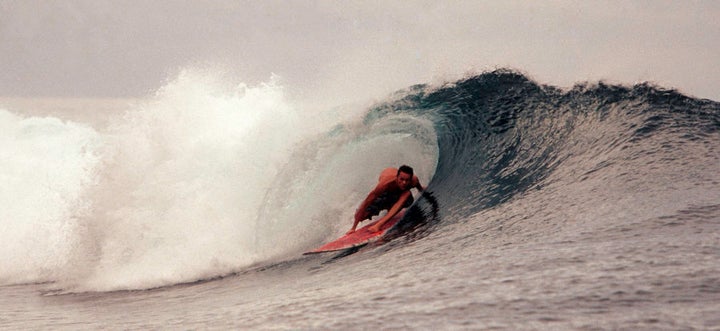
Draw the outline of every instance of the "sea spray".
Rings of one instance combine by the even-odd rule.
[[[0,284],[53,281],[73,270],[72,257],[82,241],[83,227],[78,218],[87,215],[89,204],[84,198],[84,193],[96,180],[95,173],[100,157],[98,152],[103,139],[96,131],[87,126],[51,117],[24,117],[0,108],[0,201],[0,241],[2,248],[0,255]]]
[[[62,292],[97,291],[151,288],[223,276],[257,264],[293,256],[345,230],[359,200],[373,186],[381,169],[406,163],[415,166],[424,182],[430,180],[438,156],[431,121],[407,116],[391,116],[380,119],[363,118],[366,107],[349,105],[328,109],[298,109],[288,100],[277,76],[255,87],[234,83],[219,71],[187,69],[151,96],[136,102],[121,116],[114,116],[99,129],[61,120],[63,112],[51,113],[59,117],[25,118],[6,111],[0,113],[3,148],[3,198],[5,226],[1,235],[6,248],[2,256],[1,283],[50,282],[49,288]]]
[[[284,98],[282,88],[274,81],[255,87],[241,86],[230,87],[211,73],[199,71],[186,71],[158,92],[156,96],[127,113],[124,119],[109,128],[100,182],[92,189],[93,213],[84,219],[92,231],[97,248],[87,275],[70,286],[85,290],[129,289],[155,287],[223,275],[255,262],[258,258],[252,244],[255,218],[264,195],[300,134],[297,114]]]

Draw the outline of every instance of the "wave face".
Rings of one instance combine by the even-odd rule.
[[[612,218],[619,223],[699,208],[716,216],[720,199],[720,104],[643,84],[632,87],[582,84],[568,91],[541,85],[514,71],[498,70],[439,87],[416,85],[370,108],[348,107],[301,113],[285,100],[282,89],[275,82],[252,88],[226,84],[211,74],[185,73],[159,91],[154,98],[132,109],[102,132],[86,126],[51,118],[22,118],[6,111],[0,114],[5,157],[2,197],[6,224],[0,240],[11,245],[1,255],[0,279],[1,283],[49,282],[64,291],[101,291],[150,288],[222,276],[256,265],[296,258],[300,253],[340,234],[349,228],[355,207],[373,185],[382,168],[404,164],[413,166],[428,190],[409,211],[402,224],[413,226],[433,221],[422,229],[453,239],[525,222],[523,238],[591,225],[583,220]]]
[[[586,196],[588,204],[616,202],[638,191],[665,196],[696,188],[700,190],[682,198],[690,204],[714,203],[718,197],[720,107],[717,102],[690,98],[675,91],[642,84],[631,87],[596,84],[580,84],[568,91],[538,84],[514,71],[501,70],[466,79],[440,88],[417,85],[401,93],[402,97],[374,108],[368,116],[372,118],[401,113],[425,117],[432,121],[438,137],[439,157],[431,188],[436,201],[440,201],[443,223],[465,220],[478,213],[524,197],[534,191],[549,197],[558,193],[571,196]],[[567,207],[560,201],[548,201],[550,208],[562,209]],[[659,199],[651,204],[662,204],[663,200]],[[423,208],[421,200],[417,207]]]

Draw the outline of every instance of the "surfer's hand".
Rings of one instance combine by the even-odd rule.
[[[372,226],[367,229],[371,232],[377,232],[379,231],[379,227],[376,226]]]

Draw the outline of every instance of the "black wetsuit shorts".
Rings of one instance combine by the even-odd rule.
[[[365,215],[364,219],[368,219],[379,214],[383,210],[387,210],[391,209],[394,204],[399,200],[402,193],[393,193],[385,192],[375,199],[365,210]],[[414,201],[412,193],[405,202],[401,208],[406,208],[410,206]]]

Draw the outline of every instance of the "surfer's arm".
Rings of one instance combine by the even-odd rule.
[[[360,209],[358,209],[355,215],[353,224],[351,228],[346,234],[348,234],[353,233],[356,229],[358,224],[363,220],[359,219],[362,217],[360,213]]]
[[[376,188],[368,194],[366,198],[361,204],[359,208],[356,211],[354,218],[354,222],[352,228],[346,233],[349,234],[356,230],[358,224],[365,219],[366,212],[366,208],[370,205],[371,202],[375,200],[378,196],[376,192],[378,188]]]
[[[414,184],[414,188],[418,189],[420,192],[424,191],[424,187],[421,184],[417,176],[414,176],[413,179]]]
[[[377,232],[382,226],[396,215],[402,208],[402,207],[411,194],[411,191],[405,191],[398,200],[382,218],[376,222],[373,226],[368,229],[373,232]]]

